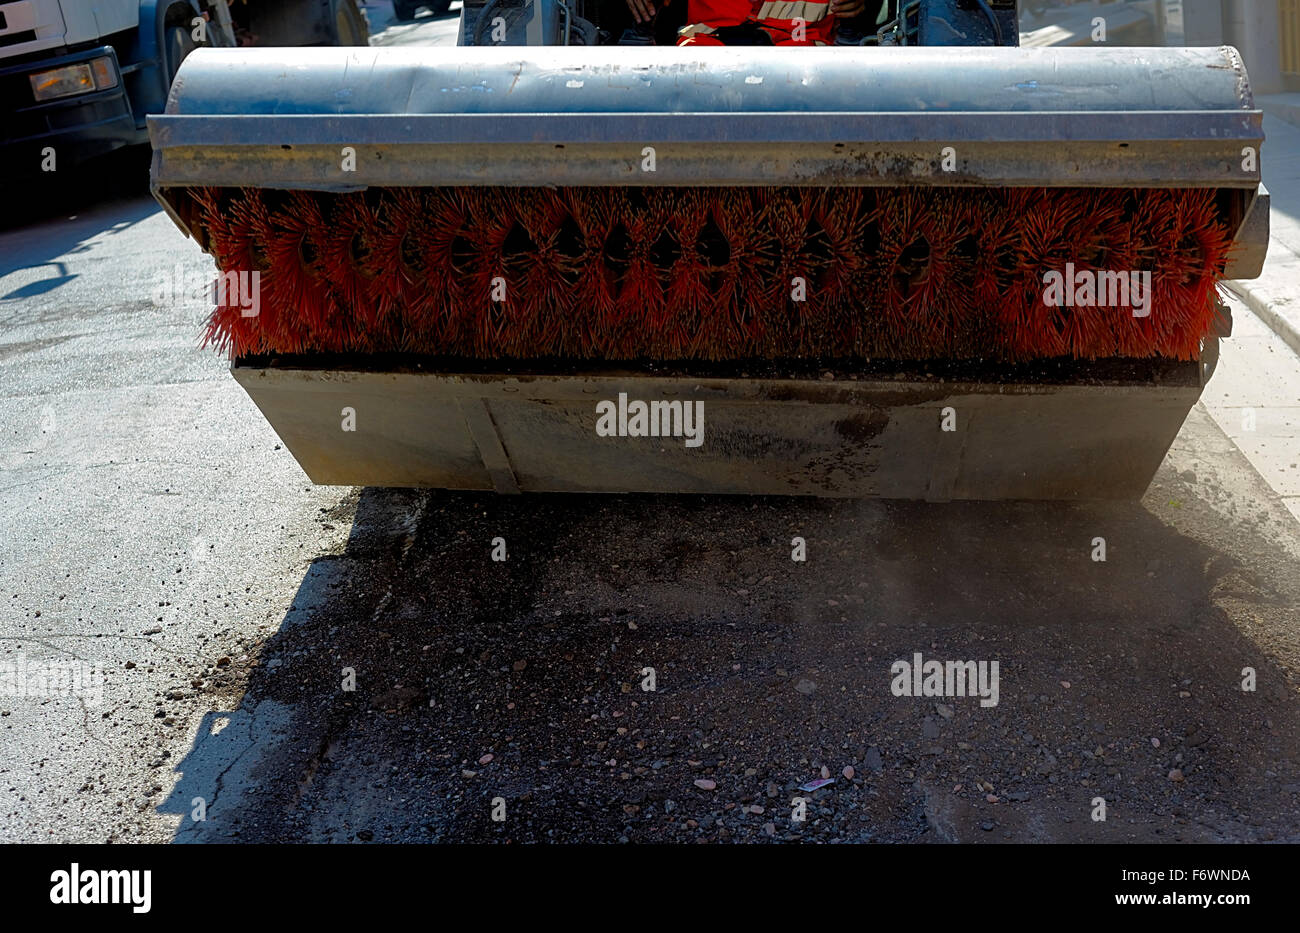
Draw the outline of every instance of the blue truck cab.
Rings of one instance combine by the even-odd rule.
[[[0,0],[0,168],[7,180],[65,167],[125,145],[147,142],[146,114],[163,112],[171,82],[185,56],[198,46],[231,47],[238,44],[281,45],[368,45],[368,26],[357,0]]]
[[[208,35],[208,25],[196,0],[16,0],[0,4],[0,164],[10,179],[70,165],[119,147],[147,141],[145,115],[163,110],[171,78],[184,55],[196,45],[192,34]]]

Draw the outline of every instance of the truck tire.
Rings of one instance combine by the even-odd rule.
[[[332,0],[331,4],[334,38],[338,46],[369,46],[369,35],[367,22],[357,3],[357,0]]]

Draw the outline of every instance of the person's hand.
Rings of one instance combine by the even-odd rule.
[[[836,17],[843,18],[850,18],[855,17],[862,13],[865,7],[865,0],[831,0],[831,10]],[[636,0],[628,0],[629,6]]]
[[[648,22],[653,19],[655,12],[655,6],[652,0],[624,0],[636,23]],[[850,0],[861,6],[864,0]]]

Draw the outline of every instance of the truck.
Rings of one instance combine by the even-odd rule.
[[[162,112],[175,75],[186,57],[199,46],[231,48],[242,45],[368,45],[368,28],[356,0],[284,0],[277,2],[198,0],[18,0],[0,3],[0,164],[9,180],[61,168],[124,146],[147,142],[146,114]]]

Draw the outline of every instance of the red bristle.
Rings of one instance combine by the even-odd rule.
[[[201,240],[225,270],[260,270],[264,279],[260,316],[247,319],[231,300],[213,312],[204,340],[230,353],[398,352],[486,358],[725,359],[864,356],[1020,360],[1043,357],[1194,356],[1213,319],[1215,292],[1232,240],[1211,191],[1048,189],[827,189],[787,188],[396,189],[344,195],[198,189],[193,195]],[[1070,262],[1078,273],[1151,271],[1152,314],[1134,318],[1131,307],[1048,307],[1044,302],[1044,273],[1065,270]]]
[[[768,236],[761,226],[763,207],[769,189],[728,188],[719,190],[713,203],[713,218],[727,245],[727,263],[719,272],[717,309],[715,315],[702,323],[700,338],[706,346],[721,346],[726,342],[728,334],[733,334],[743,349],[737,356],[755,356],[766,339],[767,322],[772,308],[763,304],[765,285],[769,277]]]
[[[507,313],[507,303],[519,303],[520,296],[510,294],[508,284],[502,302],[493,302],[493,279],[502,279],[505,273],[502,247],[513,225],[513,218],[499,209],[498,200],[490,189],[480,192],[462,192],[467,215],[461,241],[455,247],[452,295],[454,315],[460,326],[461,354],[478,357],[511,356],[515,348],[498,344],[497,336]]]
[[[653,190],[628,189],[619,191],[623,195],[618,224],[626,235],[626,265],[609,323],[611,342],[608,351],[611,357],[627,359],[648,353],[658,335],[656,328],[664,319],[664,294],[658,271],[652,259],[654,245],[668,220],[653,210],[664,207],[662,201],[653,196]],[[611,239],[618,236],[618,229],[611,233]]]
[[[402,292],[405,329],[409,341],[429,352],[440,354],[465,354],[473,328],[466,311],[472,287],[470,261],[472,257],[471,224],[468,199],[461,189],[434,189],[424,194],[422,215],[411,227],[414,242],[413,249],[424,277],[407,282]]]
[[[948,355],[954,336],[951,318],[964,292],[969,304],[972,277],[968,270],[961,274],[958,244],[975,233],[967,209],[944,198],[934,199],[919,191],[898,188],[882,194],[879,207],[881,246],[873,273],[878,279],[881,325],[899,355],[911,358]]]
[[[1008,359],[1024,359],[1036,356],[1052,357],[1068,355],[1070,349],[1064,335],[1065,321],[1072,310],[1062,305],[1052,306],[1045,303],[1045,272],[1064,272],[1077,255],[1074,231],[1088,220],[1081,213],[1082,204],[1072,191],[1053,192],[1035,188],[1034,195],[1020,205],[1024,212],[1018,220],[1018,246],[1010,279],[1011,299],[1003,305],[999,319],[999,333]]]
[[[622,279],[607,257],[612,233],[620,221],[621,207],[614,190],[606,188],[576,188],[560,190],[560,202],[576,226],[581,249],[572,262],[576,277],[569,317],[573,324],[567,331],[560,347],[566,356],[606,355],[611,335],[611,320],[615,310]]]
[[[333,269],[322,268],[322,242],[326,229],[321,202],[312,192],[294,191],[272,208],[265,197],[249,198],[248,208],[255,230],[255,237],[265,251],[269,273],[263,280],[266,302],[280,311],[278,321],[300,325],[267,330],[293,347],[284,352],[298,352],[347,347],[352,318],[344,311],[335,312],[328,286]]]
[[[1169,242],[1181,262],[1168,273],[1180,295],[1175,299],[1183,311],[1181,325],[1170,334],[1169,354],[1192,358],[1197,354],[1199,338],[1211,329],[1215,313],[1216,283],[1222,275],[1231,247],[1230,232],[1217,221],[1217,212],[1211,191],[1197,191],[1190,197],[1176,200],[1173,206],[1174,216]]]
[[[567,214],[563,201],[555,191],[544,189],[536,192],[529,192],[518,198],[517,222],[534,245],[532,254],[524,253],[507,262],[508,275],[530,302],[522,317],[529,329],[522,337],[525,343],[535,348],[538,355],[550,356],[562,353],[569,299],[577,273],[572,255],[573,245],[565,241]]]
[[[492,356],[483,350],[490,345],[492,278],[500,274],[500,269],[491,265],[491,244],[500,242],[508,231],[508,222],[500,231],[494,230],[503,222],[499,216],[486,215],[479,193],[463,189],[451,189],[445,210],[448,222],[446,245],[449,267],[446,309],[440,345],[451,355],[476,356]]]
[[[276,236],[270,221],[270,215],[260,189],[244,190],[230,201],[228,228],[232,235],[232,247],[238,254],[232,264],[221,266],[222,270],[257,270],[261,272],[259,284],[261,290],[259,316],[240,319],[247,322],[246,335],[255,334],[256,352],[299,352],[308,328],[293,305],[285,303],[273,290],[278,274],[274,266],[268,245]]]
[[[392,197],[381,201],[381,221],[371,235],[373,246],[367,258],[366,300],[374,313],[372,328],[376,345],[385,345],[404,351],[414,350],[423,343],[415,334],[424,330],[413,323],[428,316],[427,306],[430,294],[439,295],[443,291],[427,280],[432,271],[426,266],[421,233],[425,228],[425,201],[419,189],[395,189]],[[436,267],[438,274],[445,274],[445,263]]]
[[[652,198],[659,203],[651,214],[663,217],[667,224],[659,230],[652,247],[651,261],[657,270],[664,297],[661,317],[647,322],[668,354],[675,356],[704,355],[719,348],[701,341],[701,323],[712,316],[712,309],[717,301],[717,293],[711,289],[710,265],[704,251],[711,247],[706,238],[715,239],[721,234],[712,228],[712,202],[708,191],[694,190],[676,192],[654,189]]]
[[[826,296],[818,290],[820,284],[814,256],[809,254],[808,237],[812,204],[803,189],[767,189],[760,226],[768,233],[762,248],[769,276],[758,302],[759,307],[769,309],[765,341],[756,356],[767,358],[801,357],[814,354],[816,347],[807,339],[814,330],[819,311],[827,302]]]
[[[313,240],[320,252],[316,266],[329,286],[330,298],[327,309],[348,308],[346,337],[341,336],[349,350],[368,351],[382,344],[376,332],[377,312],[371,293],[377,240],[382,236],[383,226],[378,213],[367,203],[364,193],[349,193],[336,198],[326,227],[314,236]],[[332,319],[331,326],[339,327],[341,322]]]
[[[1005,359],[1012,357],[1004,332],[1015,321],[1028,316],[1027,308],[1041,295],[1041,278],[1028,287],[1019,269],[1024,235],[1022,222],[1034,197],[1041,194],[1041,189],[1015,189],[981,191],[977,214],[978,225],[976,247],[977,254],[973,264],[971,303],[979,319],[966,333],[971,348],[966,355]]]
[[[1072,192],[1064,200],[1073,226],[1065,232],[1070,241],[1069,261],[1077,274],[1119,273],[1126,276],[1134,259],[1128,241],[1128,225],[1125,221],[1125,206],[1123,200],[1115,197],[1116,192],[1087,189]],[[1092,358],[1115,355],[1117,351],[1117,338],[1132,317],[1130,305],[1110,306],[1099,303],[1095,305],[1057,308],[1054,321],[1066,353],[1081,358]]]
[[[218,189],[198,188],[191,193],[198,214],[197,222],[206,249],[213,255],[219,269],[238,269],[240,258],[238,246],[239,240],[229,227],[220,202],[226,194]],[[219,303],[210,316],[205,328],[202,345],[215,347],[233,357],[259,351],[256,347],[256,336],[241,318],[238,309],[228,300]]]
[[[867,264],[867,258],[860,251],[865,226],[869,218],[861,188],[811,191],[811,216],[821,231],[826,251],[819,273],[818,293],[826,297],[819,309],[823,334],[819,354],[840,357],[851,354],[857,342],[860,325],[860,309],[852,297],[859,276]]]

